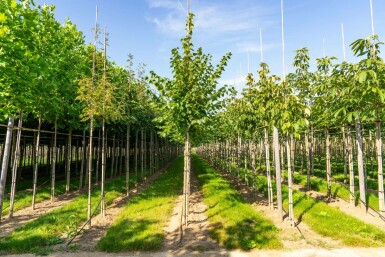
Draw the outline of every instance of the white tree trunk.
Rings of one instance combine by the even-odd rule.
[[[278,130],[275,126],[273,129],[274,153],[275,157],[276,182],[277,196],[277,199],[278,211],[281,218],[283,221],[283,216],[282,197],[281,176],[280,161],[280,156],[279,149],[280,145],[279,144],[279,139]]]
[[[363,151],[362,138],[360,125],[360,121],[357,117],[356,122],[356,132],[357,152],[358,170],[359,178],[359,182],[360,196],[361,206],[366,208],[367,207],[366,198],[366,192],[365,187],[366,189],[365,182],[365,177],[363,163]]]

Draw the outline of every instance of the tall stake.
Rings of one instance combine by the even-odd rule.
[[[56,177],[55,179],[56,167],[57,146],[56,148],[57,142],[57,118],[55,119],[54,130],[54,135],[53,150],[51,172],[51,201],[54,201],[55,195],[55,183]]]
[[[20,157],[20,144],[21,138],[22,126],[23,112],[21,111],[20,113],[18,125],[17,137],[14,161],[12,169],[12,181],[11,188],[10,205],[9,218],[13,217],[14,202],[16,190],[17,168],[18,170],[18,161]]]
[[[343,61],[346,61],[346,55],[345,42],[344,27],[342,23],[341,25],[342,41],[343,58]]]
[[[15,118],[11,117],[8,120],[8,124],[6,136],[5,144],[3,152],[3,158],[1,170],[0,181],[0,223],[1,221],[1,217],[3,202],[5,190],[6,181],[8,170],[10,153],[11,151],[11,145],[12,135],[14,123],[14,119]]]
[[[372,0],[370,0],[370,8],[371,20],[371,24],[372,36],[376,35],[375,34],[374,29],[374,20],[373,11],[373,7]]]
[[[281,176],[280,163],[279,140],[278,130],[274,125],[273,132],[273,137],[274,151],[274,155],[276,175],[276,183],[277,195],[277,199],[278,211],[281,219],[283,220],[283,216],[282,197]]]
[[[263,44],[262,33],[262,29],[260,29],[260,50],[261,58],[261,62],[263,62]]]
[[[89,138],[90,136],[89,143],[89,149],[88,170],[88,206],[87,210],[88,228],[92,227],[91,226],[91,200],[92,178],[92,164],[93,154],[92,156],[93,149],[92,145],[93,135],[93,113],[91,113],[90,116],[90,131]],[[95,73],[96,71],[96,54],[98,27],[97,20],[98,22],[98,8],[96,5],[96,18],[95,22],[94,41],[93,63],[92,78],[92,86],[91,90],[93,91],[95,87],[96,79]]]
[[[102,217],[105,217],[106,212],[105,195],[105,174],[106,170],[105,155],[105,134],[104,136],[105,130],[105,117],[104,110],[105,112],[105,107],[104,102],[102,108],[103,108],[102,129],[102,134],[103,132],[102,139],[102,156],[101,185],[101,209]],[[107,79],[106,70],[107,50],[107,39],[106,28],[104,28],[104,59],[103,80],[103,84],[104,90],[106,87]]]

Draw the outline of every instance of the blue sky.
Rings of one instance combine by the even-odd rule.
[[[163,76],[170,76],[169,60],[172,48],[180,46],[180,38],[184,36],[186,0],[44,0],[34,0],[38,4],[54,4],[56,8],[56,18],[63,22],[66,16],[77,25],[79,30],[84,32],[87,42],[92,42],[92,28],[95,21],[95,5],[99,6],[99,23],[101,27],[106,26],[109,34],[109,45],[108,54],[112,60],[121,65],[126,65],[127,53],[133,53],[136,64],[145,62],[147,71],[152,70]],[[236,84],[237,89],[241,89],[249,65],[251,73],[257,71],[260,60],[260,44],[259,31],[262,30],[264,61],[269,64],[274,74],[282,75],[281,17],[280,8],[280,0],[191,0],[191,11],[196,15],[195,19],[194,42],[195,46],[202,46],[205,52],[212,54],[216,63],[227,51],[233,54],[220,83]],[[313,69],[316,58],[322,57],[324,48],[327,56],[336,56],[340,61],[343,57],[342,48],[341,22],[344,26],[347,55],[347,61],[355,61],[348,44],[359,38],[363,38],[371,34],[370,7],[370,0],[284,0],[285,34],[285,56],[286,72],[292,71],[291,66],[294,50],[304,47],[309,47]],[[385,40],[385,14],[385,1],[373,0],[375,33]]]

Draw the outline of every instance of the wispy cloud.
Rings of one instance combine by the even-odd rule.
[[[265,7],[259,6],[251,6],[240,5],[238,1],[230,4],[228,2],[224,3],[220,2],[215,3],[209,3],[205,1],[198,0],[194,2],[192,10],[195,15],[195,23],[196,33],[204,33],[205,35],[210,37],[227,34],[234,35],[251,32],[253,30],[269,23],[267,17],[262,17],[268,12]],[[161,8],[166,11],[161,14],[157,14],[156,17],[149,17],[148,20],[156,25],[159,30],[167,36],[178,36],[184,31],[185,17],[185,12],[178,0],[148,0],[148,4],[150,8]]]

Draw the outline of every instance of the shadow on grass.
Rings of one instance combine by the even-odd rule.
[[[159,250],[162,246],[164,237],[164,233],[149,233],[149,228],[154,224],[158,223],[158,220],[153,220],[141,219],[137,220],[121,219],[121,220],[109,228],[108,234],[100,241],[98,245],[99,249],[109,252],[118,252],[126,250]]]
[[[244,200],[219,173],[210,167],[197,156],[193,156],[194,169],[198,176],[199,183],[202,187],[204,197],[204,201],[208,206],[207,214],[210,224],[209,232],[211,237],[223,244],[226,248],[231,249],[239,248],[245,250],[256,248],[282,248],[281,243],[277,237],[278,230],[270,220],[266,219],[258,213],[248,204]]]

